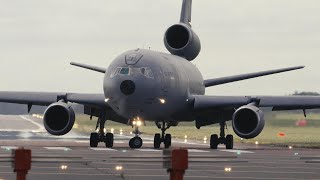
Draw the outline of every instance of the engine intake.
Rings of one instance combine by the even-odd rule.
[[[60,135],[64,135],[68,133],[72,128],[74,124],[75,120],[75,115],[74,111],[70,106],[65,103],[59,102],[50,105],[46,110],[44,114],[44,126],[45,128],[50,134],[59,136]]]
[[[190,27],[184,24],[176,24],[170,27],[169,27],[165,34],[164,41],[164,43],[167,49],[171,54],[183,57],[190,61],[196,58],[200,52],[201,48],[201,47],[200,41],[197,35],[193,31]]]
[[[233,118],[232,122],[234,131],[238,136],[242,138],[249,139],[253,138],[260,134],[264,127],[265,122],[264,119],[264,115],[262,111],[257,107],[253,105],[245,105],[236,110],[234,114],[233,113]]]

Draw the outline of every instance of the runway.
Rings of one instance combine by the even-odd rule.
[[[49,158],[38,158],[37,162],[33,163],[27,179],[35,180],[52,179],[80,180],[89,179],[93,179],[97,180],[102,179],[152,179],[156,180],[169,179],[169,175],[162,165],[162,149],[156,150],[152,148],[153,144],[152,136],[142,136],[144,143],[143,148],[135,150],[128,148],[128,141],[131,135],[115,135],[115,143],[113,149],[105,148],[101,143],[98,148],[88,148],[89,141],[88,137],[72,132],[64,137],[55,137],[48,135],[42,127],[41,120],[30,116],[0,116],[0,180],[8,180],[15,179],[15,174],[12,172],[11,163],[1,161],[5,160],[4,156],[9,156],[12,149],[22,146],[32,150],[32,155],[40,157],[45,156]],[[183,147],[188,149],[190,158],[189,161],[189,168],[185,174],[185,179],[320,179],[320,150],[314,149],[309,149],[283,148],[267,146],[242,144],[243,143],[235,144],[235,150],[227,150],[220,146],[218,150],[211,150],[207,143],[175,139],[173,142],[173,147]],[[117,170],[120,166],[123,170]]]

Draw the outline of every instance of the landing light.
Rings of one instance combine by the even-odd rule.
[[[166,102],[166,100],[161,98],[159,100],[161,104],[165,104]]]
[[[223,170],[226,172],[231,172],[232,170],[232,168],[231,167],[227,167]]]
[[[123,167],[121,166],[117,166],[116,165],[115,170],[119,171],[123,170]]]
[[[68,166],[66,165],[61,165],[60,168],[62,170],[67,170],[68,168]]]
[[[107,103],[109,100],[109,98],[106,98],[104,101]]]
[[[258,145],[260,143],[257,141],[255,141],[255,144]]]
[[[136,126],[141,126],[142,124],[142,123],[139,119],[136,124],[138,125]]]

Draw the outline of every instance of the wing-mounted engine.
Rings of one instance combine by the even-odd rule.
[[[178,24],[176,24],[168,28],[168,29],[165,34],[164,38],[164,42],[165,46],[170,53],[174,55],[180,56],[190,61],[191,61],[197,57],[200,52],[201,48],[201,46],[199,38],[196,34],[191,28],[191,27],[186,24],[182,23]]]
[[[237,109],[233,115],[233,118],[232,123],[234,132],[240,137],[242,138],[249,139],[253,138],[259,135],[263,129],[265,124],[263,111],[261,111],[258,107],[249,104],[241,107]]]
[[[46,110],[44,114],[44,126],[45,128],[50,134],[59,136],[60,135],[64,135],[68,133],[72,128],[74,124],[75,120],[75,115],[74,111],[71,107],[71,106],[65,103],[59,102],[50,105]]]

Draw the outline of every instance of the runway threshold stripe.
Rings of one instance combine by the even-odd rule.
[[[220,149],[219,151],[227,152],[236,153],[255,153],[251,151],[240,150],[236,150],[236,149],[233,150],[229,149],[231,150],[225,149],[226,150],[221,149],[223,150]]]
[[[45,149],[50,150],[59,150],[68,151],[72,149],[65,147],[44,147]]]
[[[136,149],[137,151],[146,152],[159,152],[163,150],[151,149]]]
[[[195,149],[188,149],[188,152],[200,153],[211,152],[209,151],[203,150]]]
[[[1,146],[1,149],[7,150],[18,149],[18,147],[16,146]]]
[[[95,151],[118,151],[116,149],[108,148],[88,148]]]

